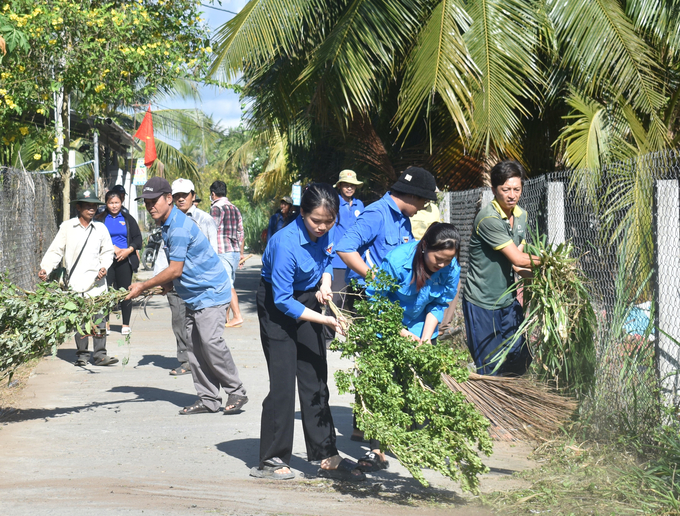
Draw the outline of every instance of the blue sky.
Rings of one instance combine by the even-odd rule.
[[[201,87],[202,102],[178,100],[165,101],[157,107],[164,109],[189,109],[198,108],[207,114],[212,115],[215,122],[221,122],[223,127],[235,127],[239,125],[241,116],[239,96],[231,90],[218,89],[214,87]],[[207,20],[212,34],[216,32],[218,28],[233,17],[234,15],[223,11],[206,7],[211,5],[216,8],[236,12],[240,11],[248,0],[223,0],[219,2],[215,0],[202,0],[203,18]]]

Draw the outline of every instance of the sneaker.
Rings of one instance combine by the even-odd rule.
[[[83,367],[87,365],[88,361],[83,358],[78,358],[74,363],[75,366]]]
[[[104,356],[94,362],[95,367],[96,366],[106,366],[115,364],[119,362],[119,360],[115,357],[108,356]]]
[[[123,326],[121,330],[121,334],[123,335],[127,335],[131,334],[131,328],[128,326]]]

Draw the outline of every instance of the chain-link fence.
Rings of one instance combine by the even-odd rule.
[[[519,205],[527,211],[530,232],[548,236],[548,241],[556,244],[569,240],[573,245],[581,268],[588,279],[594,307],[598,316],[596,382],[593,394],[583,403],[583,415],[597,434],[626,431],[648,436],[662,416],[661,405],[680,407],[680,228],[680,152],[668,151],[605,167],[597,171],[560,171],[526,181]],[[466,191],[447,193],[442,203],[443,215],[461,231],[461,292],[466,278],[469,242],[476,213],[494,198],[489,187]]]
[[[0,204],[3,208],[0,212],[0,267],[10,281],[25,289],[32,289],[37,282],[40,261],[56,234],[57,226],[53,209],[51,180],[40,174],[36,174],[14,169],[0,168]]]

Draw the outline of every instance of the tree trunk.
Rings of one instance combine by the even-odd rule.
[[[63,221],[70,219],[70,178],[71,174],[69,165],[70,130],[69,132],[69,107],[68,97],[62,89],[57,95],[61,95],[60,118],[61,125],[57,129],[57,139],[62,141],[61,147],[62,159],[60,176],[61,176],[63,189],[62,194],[62,217]],[[61,139],[58,131],[61,130]]]

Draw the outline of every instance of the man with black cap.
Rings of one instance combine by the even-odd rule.
[[[104,203],[95,196],[93,189],[84,189],[79,192],[72,204],[76,205],[78,216],[62,223],[54,240],[51,244],[41,262],[41,269],[38,274],[39,278],[44,281],[63,259],[68,276],[69,289],[88,297],[95,297],[107,290],[106,275],[114,257],[114,249],[109,231],[104,224],[93,220],[98,206]],[[108,356],[106,350],[106,325],[103,314],[98,314],[96,318],[102,320],[95,329],[93,337],[94,365],[107,366],[118,362],[117,358]],[[85,366],[89,361],[89,337],[76,332],[75,339],[77,348],[75,366]]]
[[[146,290],[160,285],[166,292],[174,287],[186,305],[186,321],[187,333],[190,339],[189,360],[193,379],[199,398],[194,404],[183,408],[179,414],[217,413],[221,406],[220,387],[229,395],[224,410],[224,414],[237,414],[248,401],[247,396],[231,354],[222,336],[226,319],[226,310],[231,298],[231,283],[224,267],[208,240],[196,224],[173,204],[172,189],[166,179],[152,176],[143,187],[142,194],[137,200],[143,199],[147,210],[156,223],[162,226],[162,235],[169,266],[149,280],[132,284],[127,299],[133,299]]]
[[[414,239],[409,218],[424,208],[427,201],[436,201],[436,184],[434,176],[427,170],[417,167],[410,167],[401,173],[399,178],[382,198],[368,206],[358,217],[352,227],[345,233],[336,246],[336,252],[347,265],[346,281],[348,285],[352,280],[356,280],[363,287],[368,271],[375,267],[379,267],[388,252]],[[352,312],[354,301],[364,292],[362,287],[359,291],[350,292],[344,307]],[[378,441],[372,441],[371,451],[384,463],[385,459],[379,448]],[[363,434],[355,426],[351,439],[361,441]]]
[[[336,246],[336,252],[348,267],[346,278],[348,284],[352,279],[356,279],[362,286],[368,270],[379,265],[390,250],[413,239],[409,217],[415,215],[417,211],[422,210],[428,201],[436,201],[436,182],[432,174],[426,170],[418,167],[409,167],[404,171],[386,194],[379,200],[373,203],[360,214],[352,227],[345,233]]]

